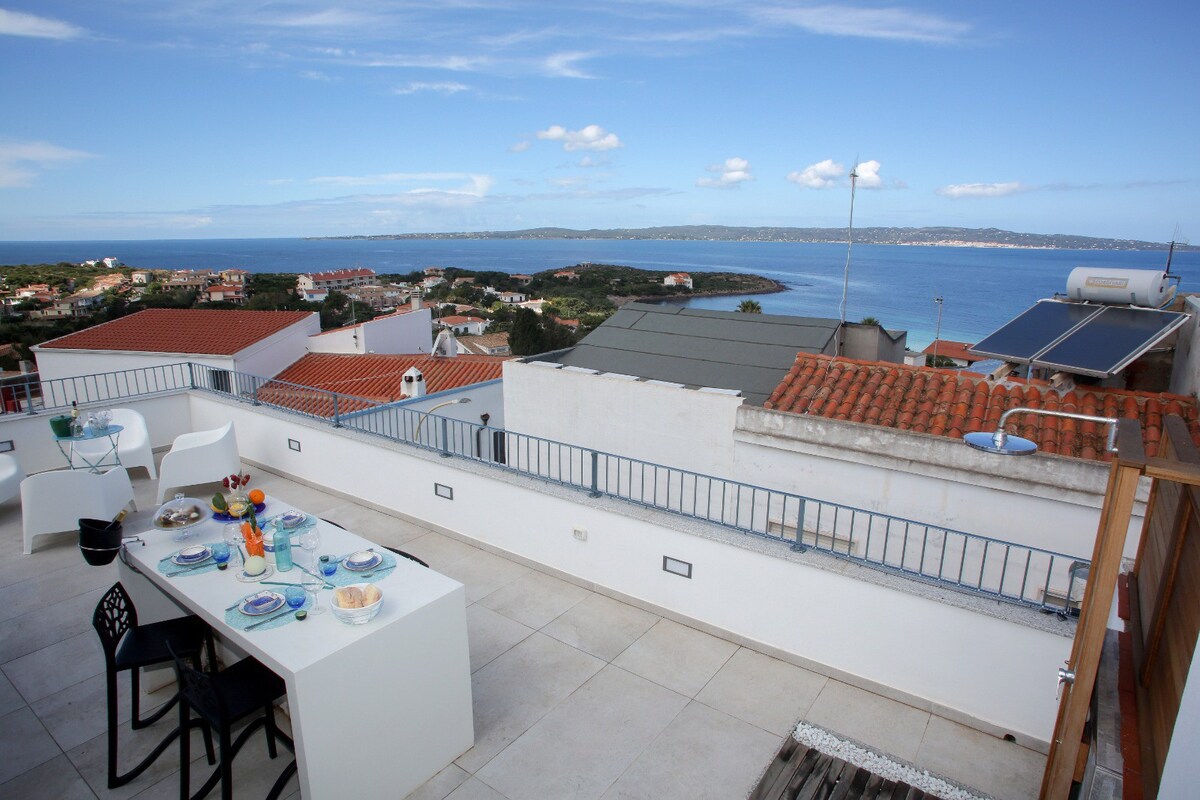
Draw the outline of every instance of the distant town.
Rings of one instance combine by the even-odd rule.
[[[407,239],[487,239],[570,240],[589,239],[731,241],[822,243],[844,243],[847,239],[847,228],[743,227],[713,225],[660,226],[658,227],[578,230],[553,227],[508,231],[392,234],[363,236],[309,237],[316,239],[402,240]],[[853,230],[855,243],[870,244],[1047,249],[1112,250],[1167,250],[1170,244],[1128,239],[1115,239],[1059,234],[1018,233],[994,228],[975,229],[952,227],[867,227]],[[1197,250],[1196,246],[1175,244],[1177,250]]]

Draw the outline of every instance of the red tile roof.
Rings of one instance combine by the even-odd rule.
[[[267,337],[313,316],[315,312],[297,311],[263,311],[200,309],[149,309],[43,343],[39,348],[156,352],[203,355],[232,355]]]
[[[332,401],[322,394],[306,395],[282,383],[295,384],[366,399],[379,403],[393,402],[402,399],[401,387],[403,374],[414,365],[423,373],[428,394],[501,378],[502,364],[508,357],[473,356],[437,357],[426,355],[354,355],[309,353],[259,389],[259,400],[300,409],[308,413],[324,416],[332,416]],[[338,401],[339,413],[367,408],[370,404]]]
[[[764,405],[771,409],[957,438],[970,431],[995,431],[1003,412],[1013,407],[1029,407],[1107,417],[1129,417],[1141,420],[1147,456],[1154,456],[1161,436],[1162,416],[1171,413],[1183,417],[1196,441],[1200,444],[1200,415],[1195,398],[1163,393],[1080,388],[1062,394],[1047,386],[1031,384],[995,384],[960,372],[800,353],[790,371]],[[1105,452],[1106,425],[1037,415],[1026,415],[1013,418],[1008,431],[1035,441],[1041,452],[1087,459],[1107,460],[1110,456]]]
[[[366,268],[359,268],[357,269],[348,269],[317,273],[309,273],[308,276],[315,281],[323,281],[350,278],[365,277],[370,277],[375,275],[374,270]]]
[[[973,355],[967,351],[974,344],[949,340],[937,340],[921,352],[926,355],[932,355],[936,352],[938,356],[971,363],[983,360],[980,356]]]

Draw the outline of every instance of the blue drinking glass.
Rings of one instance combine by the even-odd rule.
[[[306,592],[301,586],[293,585],[285,588],[284,593],[285,598],[290,608],[295,609],[299,609],[304,605],[306,598]]]
[[[334,575],[337,571],[338,567],[338,562],[334,560],[328,555],[320,556],[320,570],[322,575],[327,578]]]
[[[215,543],[211,547],[213,561],[217,564],[219,569],[224,569],[231,556],[231,552],[229,546],[223,542]]]

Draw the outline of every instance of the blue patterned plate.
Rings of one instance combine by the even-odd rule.
[[[286,601],[282,594],[272,591],[263,591],[244,598],[238,606],[240,612],[249,616],[259,616],[269,614],[281,608]]]

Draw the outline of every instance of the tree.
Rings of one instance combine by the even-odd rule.
[[[532,355],[542,352],[542,333],[538,315],[529,309],[521,308],[515,313],[509,338],[510,349],[514,355]]]
[[[956,368],[959,366],[953,360],[948,357],[940,355],[936,357],[931,354],[926,357],[926,366],[940,368]]]
[[[860,320],[860,324],[867,325],[881,325],[878,319],[872,316],[868,316]]]
[[[757,301],[748,299],[740,302],[736,310],[739,312],[743,313],[762,314],[762,309],[760,303]]]

